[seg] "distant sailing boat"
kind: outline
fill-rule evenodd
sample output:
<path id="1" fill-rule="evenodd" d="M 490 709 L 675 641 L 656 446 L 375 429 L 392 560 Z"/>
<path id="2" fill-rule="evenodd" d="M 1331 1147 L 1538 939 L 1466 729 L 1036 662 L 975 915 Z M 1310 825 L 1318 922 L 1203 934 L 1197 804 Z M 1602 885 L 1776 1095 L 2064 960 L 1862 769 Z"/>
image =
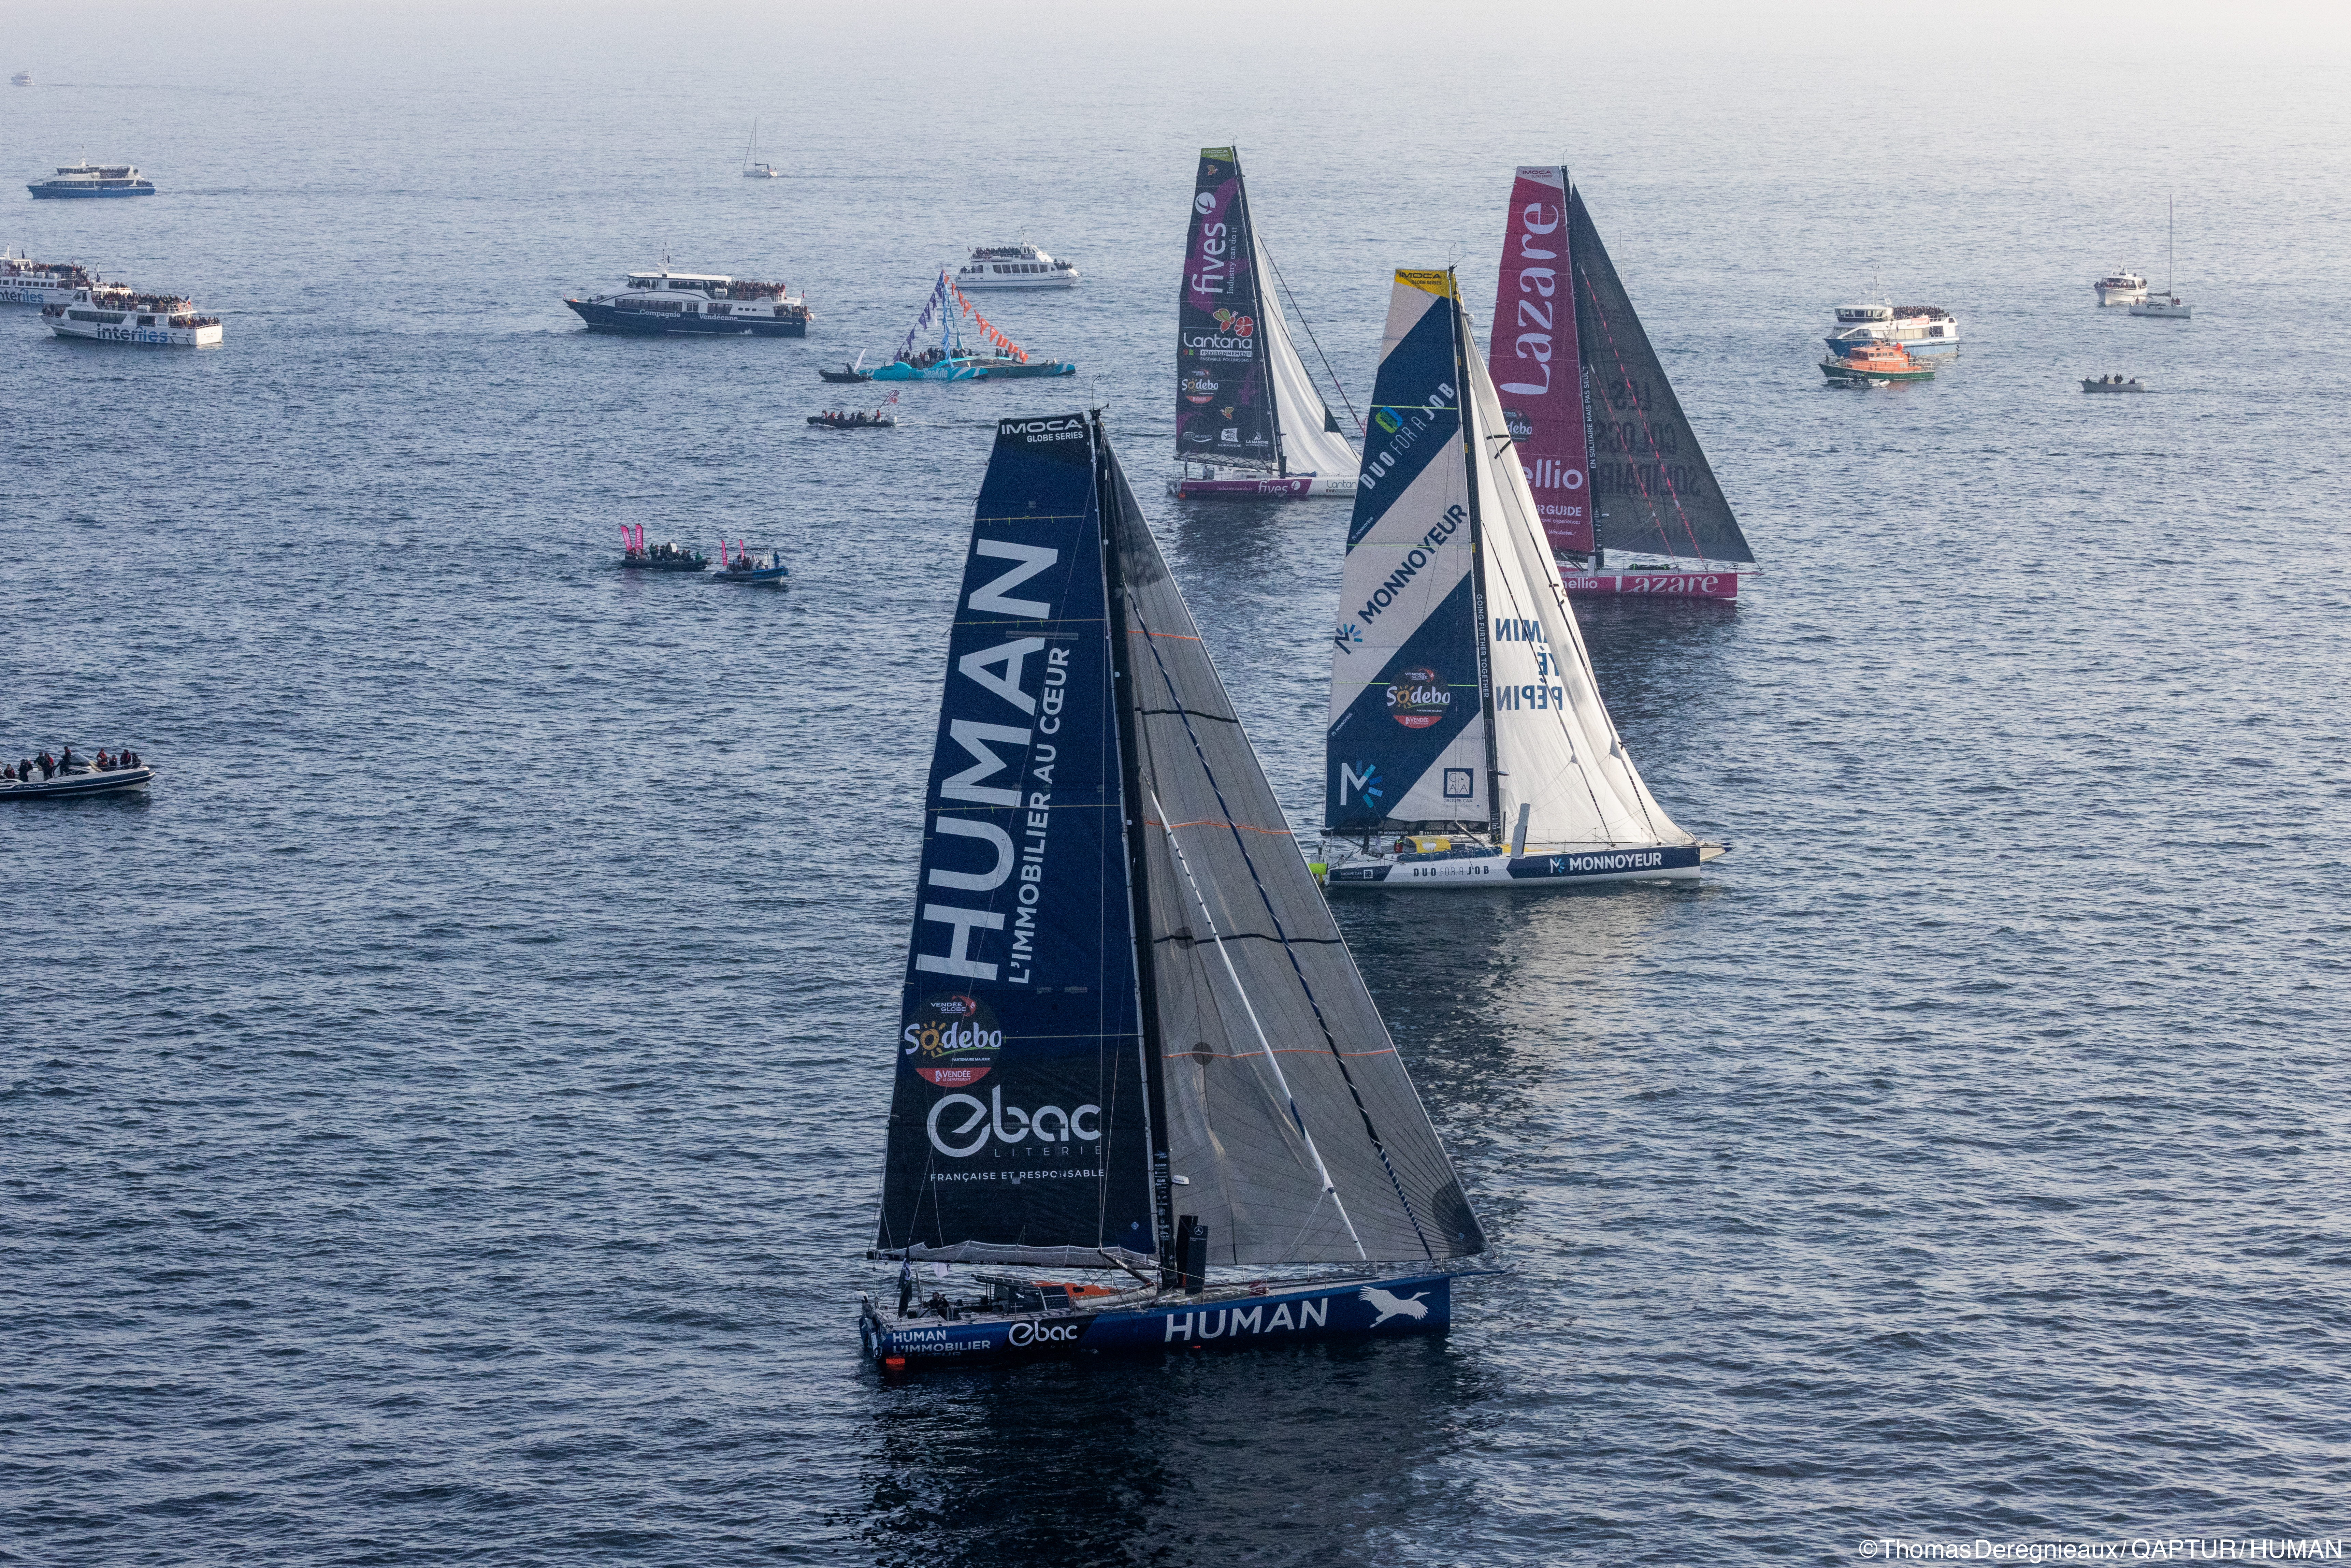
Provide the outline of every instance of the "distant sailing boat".
<path id="1" fill-rule="evenodd" d="M 2134 316 L 2187 319 L 2192 317 L 2192 307 L 2182 301 L 2175 292 L 2176 265 L 2176 237 L 2172 197 L 2167 196 L 2167 275 L 2165 289 L 2160 297 L 2147 296 L 2129 305 L 2129 313 Z"/>
<path id="2" fill-rule="evenodd" d="M 1648 792 L 1606 710 L 1557 570 L 1541 511 L 1449 270 L 1396 273 L 1343 578 L 1327 733 L 1324 861 L 1329 883 L 1437 890 L 1692 879 L 1727 846 L 1702 842 L 1676 825 Z"/>
<path id="3" fill-rule="evenodd" d="M 1516 169 L 1488 365 L 1569 593 L 1735 598 L 1740 586 L 1736 567 L 1755 559 L 1578 193 L 1557 165 Z M 1608 568 L 1607 552 L 1646 559 Z M 1573 294 L 1573 309 L 1560 308 L 1562 286 Z"/>
<path id="4" fill-rule="evenodd" d="M 896 1291 L 863 1298 L 862 1343 L 886 1367 L 1419 1333 L 1449 1323 L 1451 1265 L 1486 1246 L 1479 1222 L 1305 863 L 1096 414 L 1001 420 L 981 493 L 951 630 L 903 1003 L 875 1259 L 901 1261 Z M 993 1266 L 946 1291 L 913 1274 L 924 1263 Z M 1006 1270 L 1091 1270 L 1102 1284 Z"/>
<path id="5" fill-rule="evenodd" d="M 1176 497 L 1300 497 L 1353 494 L 1358 455 L 1301 362 L 1270 281 L 1275 275 L 1252 218 L 1235 148 L 1218 147 L 1201 150 L 1179 304 L 1176 450 L 1182 472 L 1168 486 Z"/>
<path id="6" fill-rule="evenodd" d="M 745 178 L 769 179 L 781 177 L 781 172 L 770 163 L 758 161 L 757 132 L 758 121 L 755 119 L 746 153 L 742 173 Z"/>

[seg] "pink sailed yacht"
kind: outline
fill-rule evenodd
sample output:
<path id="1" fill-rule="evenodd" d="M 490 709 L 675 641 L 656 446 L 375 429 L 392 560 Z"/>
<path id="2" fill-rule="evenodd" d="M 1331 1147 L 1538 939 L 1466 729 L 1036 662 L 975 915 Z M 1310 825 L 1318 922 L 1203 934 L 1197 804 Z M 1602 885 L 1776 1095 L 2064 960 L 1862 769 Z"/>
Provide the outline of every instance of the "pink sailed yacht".
<path id="1" fill-rule="evenodd" d="M 1754 557 L 1582 200 L 1561 166 L 1530 166 L 1516 170 L 1489 349 L 1489 370 L 1567 593 L 1579 595 L 1732 600 Z"/>

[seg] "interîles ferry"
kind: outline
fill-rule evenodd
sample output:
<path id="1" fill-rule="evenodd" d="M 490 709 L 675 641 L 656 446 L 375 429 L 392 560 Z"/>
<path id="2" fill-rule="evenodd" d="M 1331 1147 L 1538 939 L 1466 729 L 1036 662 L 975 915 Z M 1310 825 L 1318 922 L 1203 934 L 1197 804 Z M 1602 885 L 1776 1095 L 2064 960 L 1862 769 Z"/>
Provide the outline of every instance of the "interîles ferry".
<path id="1" fill-rule="evenodd" d="M 565 302 L 592 330 L 649 334 L 684 333 L 805 338 L 810 315 L 803 297 L 790 294 L 788 285 L 734 278 L 726 276 L 673 272 L 665 269 L 626 274 L 625 287 L 616 293 L 587 298 L 567 298 Z"/>

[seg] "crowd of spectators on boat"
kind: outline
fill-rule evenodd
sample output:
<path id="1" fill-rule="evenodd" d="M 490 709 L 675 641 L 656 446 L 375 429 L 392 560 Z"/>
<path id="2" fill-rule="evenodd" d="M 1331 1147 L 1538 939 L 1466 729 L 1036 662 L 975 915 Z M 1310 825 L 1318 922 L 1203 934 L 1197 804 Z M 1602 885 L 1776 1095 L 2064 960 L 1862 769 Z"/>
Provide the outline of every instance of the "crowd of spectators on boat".
<path id="1" fill-rule="evenodd" d="M 752 280 L 737 279 L 732 281 L 724 290 L 724 298 L 737 300 L 781 299 L 789 297 L 789 285 L 782 283 L 768 283 Z"/>
<path id="2" fill-rule="evenodd" d="M 143 766 L 138 753 L 125 748 L 112 753 L 101 748 L 93 758 L 78 756 L 69 743 L 57 757 L 44 749 L 37 758 L 22 760 L 13 765 L 0 764 L 0 784 L 12 783 L 47 782 L 62 774 L 90 771 L 106 772 Z"/>

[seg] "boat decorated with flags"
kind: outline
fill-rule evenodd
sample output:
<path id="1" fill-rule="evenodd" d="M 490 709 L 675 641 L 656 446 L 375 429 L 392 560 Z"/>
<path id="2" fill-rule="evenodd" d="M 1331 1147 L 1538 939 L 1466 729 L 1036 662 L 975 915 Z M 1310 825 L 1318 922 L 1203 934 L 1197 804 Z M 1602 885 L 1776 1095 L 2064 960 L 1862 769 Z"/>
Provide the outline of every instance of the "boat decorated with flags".
<path id="1" fill-rule="evenodd" d="M 1075 363 L 1032 360 L 1027 351 L 983 317 L 946 270 L 941 270 L 931 294 L 892 362 L 876 368 L 870 378 L 878 381 L 956 381 L 1048 377 L 1076 374 Z M 977 334 L 990 347 L 974 350 L 964 342 L 961 322 L 967 319 Z M 940 332 L 939 342 L 917 348 L 917 342 L 935 321 Z"/>
<path id="2" fill-rule="evenodd" d="M 1201 149 L 1179 299 L 1176 454 L 1180 471 L 1167 486 L 1176 497 L 1231 497 L 1287 498 L 1354 494 L 1359 456 L 1297 352 L 1275 286 L 1278 277 L 1252 217 L 1236 148 L 1214 147 Z"/>
<path id="3" fill-rule="evenodd" d="M 1606 709 L 1557 567 L 1545 520 L 1449 270 L 1396 273 L 1372 405 L 1374 417 L 1350 528 L 1335 632 L 1326 754 L 1325 833 L 1318 863 L 1332 889 L 1372 886 L 1424 890 L 1549 887 L 1605 882 L 1691 880 L 1728 846 L 1702 841 L 1676 825 L 1648 791 Z"/>
<path id="4" fill-rule="evenodd" d="M 0 303 L 38 306 L 88 299 L 89 291 L 99 286 L 94 274 L 78 263 L 37 262 L 23 255 L 0 248 Z"/>
<path id="5" fill-rule="evenodd" d="M 1429 1333 L 1450 1323 L 1452 1282 L 1487 1245 L 1479 1223 L 1286 821 L 1096 413 L 1000 420 L 953 611 L 901 1009 L 872 1281 L 859 1312 L 862 1349 L 886 1371 Z"/>
<path id="6" fill-rule="evenodd" d="M 1560 166 L 1526 166 L 1516 170 L 1487 366 L 1567 591 L 1581 596 L 1732 599 L 1754 557 L 1582 199 Z M 1561 287 L 1571 292 L 1573 308 L 1561 308 Z"/>
<path id="7" fill-rule="evenodd" d="M 627 274 L 622 290 L 591 298 L 567 298 L 564 303 L 593 330 L 648 335 L 680 334 L 805 338 L 811 316 L 804 297 L 791 293 L 788 284 L 672 271 L 664 267 Z"/>

